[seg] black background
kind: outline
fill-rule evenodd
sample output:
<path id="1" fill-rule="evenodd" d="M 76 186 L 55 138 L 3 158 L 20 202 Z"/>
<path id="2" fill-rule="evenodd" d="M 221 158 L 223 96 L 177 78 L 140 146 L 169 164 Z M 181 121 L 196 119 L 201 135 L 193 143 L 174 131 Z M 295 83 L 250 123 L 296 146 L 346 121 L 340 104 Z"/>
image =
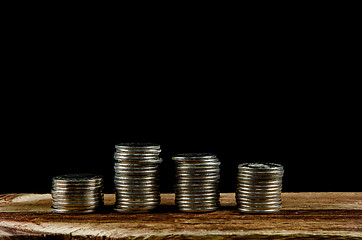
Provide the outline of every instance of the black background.
<path id="1" fill-rule="evenodd" d="M 136 22 L 135 18 L 119 19 L 119 15 L 109 14 L 106 19 L 77 18 L 75 12 L 71 21 L 65 21 L 64 14 L 54 19 L 32 16 L 9 27 L 4 67 L 7 80 L 2 87 L 2 158 L 0 192 L 34 192 L 45 193 L 50 191 L 52 177 L 60 174 L 86 172 L 103 174 L 105 178 L 105 192 L 113 192 L 113 163 L 114 145 L 121 142 L 153 142 L 161 145 L 163 161 L 161 168 L 161 192 L 171 192 L 174 178 L 172 154 L 187 152 L 214 152 L 221 160 L 221 192 L 235 191 L 237 167 L 238 163 L 259 161 L 282 163 L 285 169 L 283 191 L 360 191 L 359 148 L 359 92 L 352 80 L 360 67 L 352 59 L 358 50 L 354 44 L 353 32 L 344 27 L 338 28 L 335 20 L 306 22 L 302 15 L 290 22 L 291 12 L 288 18 L 274 16 L 267 19 L 230 14 L 227 19 L 196 18 L 188 22 L 183 14 L 171 22 L 161 17 L 151 23 L 144 21 Z M 201 16 L 194 12 L 193 16 Z"/>

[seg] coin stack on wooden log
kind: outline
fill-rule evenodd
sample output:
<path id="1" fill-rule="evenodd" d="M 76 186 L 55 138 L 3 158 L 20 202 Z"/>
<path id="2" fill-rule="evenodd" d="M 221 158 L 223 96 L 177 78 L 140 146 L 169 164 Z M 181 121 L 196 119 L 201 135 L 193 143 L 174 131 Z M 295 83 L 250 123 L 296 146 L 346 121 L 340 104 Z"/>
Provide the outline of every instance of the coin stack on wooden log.
<path id="1" fill-rule="evenodd" d="M 219 201 L 219 189 L 218 187 L 220 175 L 219 167 L 220 163 L 216 155 L 207 153 L 187 153 L 183 154 L 178 154 L 173 156 L 172 158 L 175 162 L 176 178 L 176 182 L 174 188 L 176 197 L 175 198 L 175 202 L 181 212 L 209 212 L 217 210 L 220 204 Z"/>
<path id="2" fill-rule="evenodd" d="M 160 203 L 159 180 L 159 165 L 162 161 L 159 155 L 161 151 L 160 145 L 151 143 L 122 143 L 115 146 L 116 148 L 114 170 L 115 168 L 115 175 L 114 179 L 116 195 L 116 202 L 114 210 L 120 213 L 138 213 L 151 211 L 157 207 Z"/>
<path id="3" fill-rule="evenodd" d="M 236 198 L 237 205 L 239 212 L 246 213 L 257 213 L 262 214 L 278 212 L 281 208 L 282 204 L 281 200 L 282 180 L 284 170 L 282 165 L 273 163 L 242 163 L 238 167 Z"/>
<path id="4" fill-rule="evenodd" d="M 104 197 L 103 192 L 103 177 L 99 175 L 89 174 L 69 174 L 58 176 L 53 178 L 52 183 L 52 208 L 53 212 L 60 213 L 88 213 L 95 212 L 99 207 L 103 206 Z"/>

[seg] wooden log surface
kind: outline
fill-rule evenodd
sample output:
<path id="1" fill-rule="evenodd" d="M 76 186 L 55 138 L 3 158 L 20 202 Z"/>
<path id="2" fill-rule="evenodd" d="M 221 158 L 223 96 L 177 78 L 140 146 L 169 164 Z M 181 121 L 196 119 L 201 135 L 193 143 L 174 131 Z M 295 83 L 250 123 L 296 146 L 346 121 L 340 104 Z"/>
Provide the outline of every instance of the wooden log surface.
<path id="1" fill-rule="evenodd" d="M 323 193 L 309 192 L 302 193 L 282 193 L 283 206 L 280 212 L 267 215 L 255 215 L 238 213 L 235 206 L 235 195 L 231 193 L 221 193 L 221 209 L 214 212 L 201 214 L 185 213 L 179 213 L 174 204 L 174 194 L 161 194 L 161 204 L 153 213 L 135 214 L 123 214 L 111 212 L 115 199 L 113 194 L 105 194 L 105 208 L 101 213 L 83 214 L 58 214 L 50 212 L 51 200 L 51 194 L 6 194 L 0 195 L 0 239 L 362 239 L 362 192 L 327 192 Z"/>

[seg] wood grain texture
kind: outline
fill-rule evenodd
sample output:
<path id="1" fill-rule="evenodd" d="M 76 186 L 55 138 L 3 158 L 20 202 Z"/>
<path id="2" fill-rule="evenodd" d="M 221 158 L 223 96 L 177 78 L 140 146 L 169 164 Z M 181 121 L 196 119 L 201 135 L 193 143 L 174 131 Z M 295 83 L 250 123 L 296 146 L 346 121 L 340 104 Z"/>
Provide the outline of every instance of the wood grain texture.
<path id="1" fill-rule="evenodd" d="M 185 213 L 180 213 L 174 205 L 174 194 L 161 194 L 161 204 L 155 212 L 143 214 L 121 214 L 112 212 L 112 205 L 115 199 L 113 194 L 105 194 L 105 208 L 101 213 L 85 214 L 75 214 L 69 215 L 52 213 L 50 210 L 51 198 L 50 194 L 10 194 L 0 195 L 0 239 L 362 239 L 362 193 L 282 193 L 283 207 L 279 213 L 267 215 L 251 215 L 238 213 L 235 207 L 235 198 L 233 193 L 222 193 L 221 198 L 222 209 L 214 212 L 201 214 Z"/>

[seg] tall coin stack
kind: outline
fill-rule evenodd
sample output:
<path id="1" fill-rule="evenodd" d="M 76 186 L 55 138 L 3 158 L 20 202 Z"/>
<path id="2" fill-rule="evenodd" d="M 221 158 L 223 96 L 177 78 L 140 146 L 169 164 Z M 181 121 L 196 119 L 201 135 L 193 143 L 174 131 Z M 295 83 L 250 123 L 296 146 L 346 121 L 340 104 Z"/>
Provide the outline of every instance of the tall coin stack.
<path id="1" fill-rule="evenodd" d="M 220 175 L 220 171 L 219 167 L 220 163 L 216 155 L 207 153 L 188 153 L 184 154 L 178 154 L 173 156 L 172 158 L 175 162 L 176 180 L 174 188 L 175 192 L 175 202 L 181 212 L 209 212 L 217 210 L 220 204 L 219 201 L 219 189 L 218 187 Z"/>
<path id="2" fill-rule="evenodd" d="M 69 174 L 65 175 L 57 176 L 52 179 L 52 208 L 53 212 L 60 213 L 88 213 L 95 212 L 99 207 L 103 206 L 104 197 L 103 194 L 103 177 L 99 175 L 89 174 Z"/>
<path id="3" fill-rule="evenodd" d="M 278 212 L 281 208 L 282 203 L 281 201 L 282 179 L 284 171 L 282 165 L 273 163 L 243 163 L 238 166 L 236 201 L 239 212 L 250 213 L 259 213 L 261 214 Z"/>
<path id="4" fill-rule="evenodd" d="M 134 213 L 147 212 L 157 207 L 160 203 L 159 180 L 159 172 L 158 168 L 162 160 L 159 156 L 161 151 L 160 146 L 161 145 L 149 143 L 122 143 L 115 146 L 116 150 L 115 157 L 115 175 L 114 179 L 116 195 L 116 202 L 114 210 L 121 213 Z"/>

